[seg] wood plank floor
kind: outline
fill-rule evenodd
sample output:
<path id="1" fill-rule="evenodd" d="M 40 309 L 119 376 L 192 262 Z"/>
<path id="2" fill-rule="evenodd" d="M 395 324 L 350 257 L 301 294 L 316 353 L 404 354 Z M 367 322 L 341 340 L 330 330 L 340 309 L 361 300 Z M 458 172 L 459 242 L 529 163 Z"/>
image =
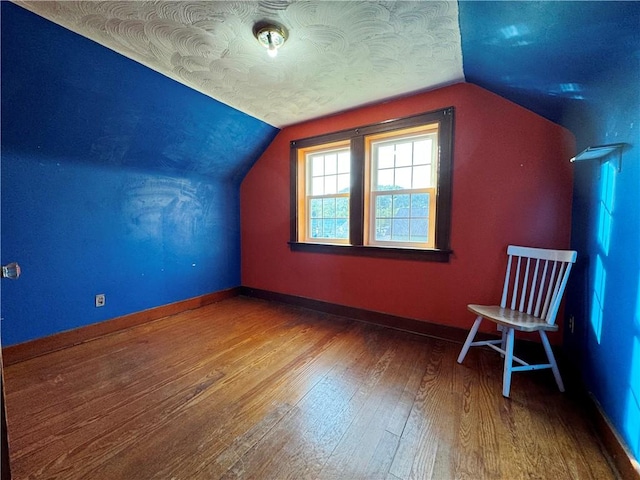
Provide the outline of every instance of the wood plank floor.
<path id="1" fill-rule="evenodd" d="M 511 400 L 501 397 L 501 360 L 495 352 L 472 349 L 462 366 L 455 363 L 460 345 L 374 326 L 313 311 L 239 296 L 5 368 L 12 471 L 16 479 L 321 479 L 570 479 L 616 479 L 580 405 L 568 395 L 559 393 L 549 371 L 514 375 Z"/>

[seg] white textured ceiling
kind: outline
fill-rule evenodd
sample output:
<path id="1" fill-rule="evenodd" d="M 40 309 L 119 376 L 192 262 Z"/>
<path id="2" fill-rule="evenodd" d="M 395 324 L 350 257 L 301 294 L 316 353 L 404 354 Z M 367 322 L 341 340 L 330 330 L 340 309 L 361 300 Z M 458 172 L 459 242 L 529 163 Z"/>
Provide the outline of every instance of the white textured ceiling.
<path id="1" fill-rule="evenodd" d="M 14 1 L 19 5 L 215 99 L 275 126 L 280 127 L 362 105 L 464 80 L 457 1 L 233 1 Z M 265 20 L 276 21 L 288 30 L 289 38 L 275 59 L 269 57 L 253 36 L 254 23 Z"/>

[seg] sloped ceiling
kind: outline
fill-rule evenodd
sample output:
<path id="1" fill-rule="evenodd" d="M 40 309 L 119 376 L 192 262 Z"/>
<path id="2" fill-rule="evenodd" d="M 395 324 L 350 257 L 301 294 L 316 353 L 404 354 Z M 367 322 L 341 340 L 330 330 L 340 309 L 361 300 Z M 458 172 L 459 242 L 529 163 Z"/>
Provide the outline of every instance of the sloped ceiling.
<path id="1" fill-rule="evenodd" d="M 466 80 L 479 85 L 561 124 L 562 111 L 597 94 L 587 87 L 594 76 L 604 76 L 624 63 L 640 61 L 640 2 L 634 1 L 325 1 L 320 0 L 206 1 L 79 1 L 19 1 L 15 3 L 237 109 L 274 126 L 281 127 L 355 107 Z M 289 31 L 289 38 L 276 59 L 269 58 L 253 36 L 252 27 L 260 20 L 277 21 Z"/>
<path id="2" fill-rule="evenodd" d="M 517 103 L 557 123 L 563 123 L 563 112 L 602 96 L 603 92 L 594 89 L 594 83 L 606 84 L 621 71 L 638 71 L 640 63 L 640 1 L 535 1 L 515 2 L 489 1 L 485 2 L 463 1 L 459 3 L 463 57 L 466 81 L 477 84 Z"/>
<path id="3" fill-rule="evenodd" d="M 462 81 L 463 77 L 457 2 L 453 1 L 289 1 L 268 0 L 264 1 L 170 1 L 166 2 L 144 1 L 16 1 L 19 5 L 122 54 L 211 97 L 270 124 L 279 127 L 404 94 Z M 276 58 L 270 58 L 252 35 L 254 24 L 265 20 L 275 21 L 288 29 L 289 37 Z"/>

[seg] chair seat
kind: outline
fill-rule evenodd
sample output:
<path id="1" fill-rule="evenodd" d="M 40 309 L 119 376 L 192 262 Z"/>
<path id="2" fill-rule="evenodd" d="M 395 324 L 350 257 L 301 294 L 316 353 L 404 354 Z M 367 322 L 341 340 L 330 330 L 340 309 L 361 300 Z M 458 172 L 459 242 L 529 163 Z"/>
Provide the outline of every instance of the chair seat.
<path id="1" fill-rule="evenodd" d="M 514 328 L 516 330 L 527 332 L 531 332 L 543 330 L 546 331 L 557 331 L 558 327 L 556 324 L 552 325 L 537 317 L 515 310 L 498 306 L 491 306 L 471 304 L 467 306 L 468 310 L 482 317 L 495 322 L 499 324 Z"/>

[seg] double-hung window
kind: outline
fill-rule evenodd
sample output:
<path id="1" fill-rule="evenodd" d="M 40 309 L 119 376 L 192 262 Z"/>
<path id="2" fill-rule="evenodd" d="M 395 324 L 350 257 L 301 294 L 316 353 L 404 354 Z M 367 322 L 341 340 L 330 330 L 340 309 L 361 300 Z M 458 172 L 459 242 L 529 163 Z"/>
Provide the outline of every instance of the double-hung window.
<path id="1" fill-rule="evenodd" d="M 451 200 L 451 190 L 453 111 L 452 107 L 439 111 L 291 142 L 292 192 L 291 248 L 301 250 L 392 257 L 404 257 L 448 261 Z"/>
<path id="2" fill-rule="evenodd" d="M 435 223 L 438 164 L 438 134 L 437 123 L 414 129 L 408 129 L 366 137 L 366 164 L 369 168 L 365 180 L 368 203 L 366 210 L 369 214 L 366 244 L 372 245 L 421 248 L 435 248 Z"/>
<path id="3" fill-rule="evenodd" d="M 347 244 L 349 240 L 349 209 L 351 178 L 350 171 L 351 167 L 349 142 L 343 142 L 333 145 L 323 145 L 318 149 L 311 148 L 304 151 L 303 166 L 306 175 L 300 177 L 303 184 L 301 189 L 306 193 L 300 199 L 304 201 L 300 206 L 300 215 L 303 220 L 300 224 L 301 236 L 310 242 Z"/>

